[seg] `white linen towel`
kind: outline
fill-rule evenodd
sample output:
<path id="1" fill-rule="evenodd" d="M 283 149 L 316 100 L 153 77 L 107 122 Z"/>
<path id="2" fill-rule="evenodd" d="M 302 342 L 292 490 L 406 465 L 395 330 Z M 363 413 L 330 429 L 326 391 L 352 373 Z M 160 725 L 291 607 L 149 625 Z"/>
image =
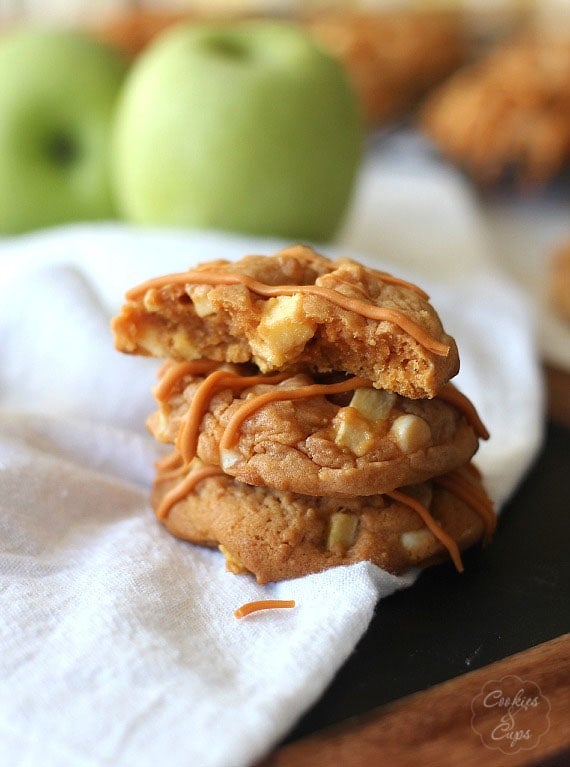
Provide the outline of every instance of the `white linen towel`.
<path id="1" fill-rule="evenodd" d="M 261 587 L 251 577 L 226 574 L 222 555 L 173 539 L 154 519 L 147 497 L 158 447 L 144 431 L 144 421 L 153 406 L 149 392 L 158 362 L 115 353 L 108 324 L 127 288 L 150 276 L 184 269 L 198 261 L 275 250 L 279 244 L 205 233 L 145 232 L 114 225 L 73 227 L 0 241 L 0 764 L 15 767 L 156 767 L 248 767 L 267 752 L 324 690 L 365 631 L 380 598 L 413 583 L 416 573 L 396 578 L 367 563 Z M 458 385 L 473 399 L 493 436 L 477 455 L 492 494 L 500 504 L 510 495 L 536 454 L 542 435 L 542 394 L 530 319 L 525 302 L 513 287 L 486 267 L 450 283 L 425 284 L 449 331 L 457 337 L 462 360 Z M 238 622 L 232 611 L 249 600 L 274 597 L 296 600 L 296 609 L 258 613 Z M 380 265 L 400 274 L 397 264 Z"/>

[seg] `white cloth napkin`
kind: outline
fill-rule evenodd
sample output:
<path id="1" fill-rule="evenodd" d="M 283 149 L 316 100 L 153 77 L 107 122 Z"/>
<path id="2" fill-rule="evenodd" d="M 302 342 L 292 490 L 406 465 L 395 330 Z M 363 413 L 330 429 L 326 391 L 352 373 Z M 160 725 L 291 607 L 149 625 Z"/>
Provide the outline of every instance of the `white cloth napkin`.
<path id="1" fill-rule="evenodd" d="M 108 321 L 119 308 L 124 290 L 149 276 L 184 269 L 199 260 L 275 250 L 279 244 L 218 235 L 134 231 L 121 226 L 83 226 L 0 241 L 0 764 L 12 767 L 156 767 L 248 767 L 268 751 L 322 693 L 366 629 L 379 599 L 414 582 L 416 573 L 396 578 L 367 563 L 263 587 L 249 577 L 226 574 L 221 554 L 175 540 L 155 521 L 147 497 L 158 447 L 143 428 L 153 404 L 149 391 L 158 362 L 124 356 L 114 351 Z M 541 440 L 542 395 L 533 341 L 532 320 L 519 293 L 499 275 L 481 269 L 450 285 L 436 282 L 427 286 L 450 331 L 459 339 L 463 367 L 458 383 L 474 400 L 493 435 L 478 457 L 495 498 L 501 502 L 511 493 L 531 461 Z M 295 609 L 258 613 L 238 622 L 232 611 L 246 601 L 269 597 L 295 599 Z M 402 273 L 389 259 L 381 266 Z"/>

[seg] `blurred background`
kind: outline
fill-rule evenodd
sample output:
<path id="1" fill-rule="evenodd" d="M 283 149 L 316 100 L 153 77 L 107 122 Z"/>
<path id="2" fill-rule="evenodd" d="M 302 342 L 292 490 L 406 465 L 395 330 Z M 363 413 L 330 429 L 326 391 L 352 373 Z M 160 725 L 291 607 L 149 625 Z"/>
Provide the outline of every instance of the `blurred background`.
<path id="1" fill-rule="evenodd" d="M 0 0 L 0 18 L 4 23 L 25 19 L 70 24 L 98 23 L 113 18 L 118 14 L 127 14 L 132 12 L 175 13 L 195 12 L 209 15 L 219 13 L 262 13 L 296 15 L 331 9 L 379 11 L 401 9 L 417 11 L 461 12 L 469 32 L 475 36 L 484 35 L 489 41 L 510 32 L 516 27 L 531 20 L 538 24 L 558 25 L 562 22 L 570 24 L 570 0 L 98 0 L 94 2 L 87 0 Z"/>
<path id="2" fill-rule="evenodd" d="M 333 244 L 381 260 L 385 257 L 413 273 L 448 279 L 487 263 L 509 275 L 529 295 L 529 309 L 538 311 L 541 354 L 556 369 L 570 374 L 570 0 L 265 0 L 15 0 L 0 0 L 0 25 L 5 38 L 14 29 L 31 24 L 78 29 L 119 52 L 131 68 L 155 39 L 176 22 L 263 16 L 284 18 L 308 31 L 320 47 L 343 65 L 358 100 L 364 126 L 364 150 L 348 211 Z M 69 162 L 69 147 L 60 139 L 55 148 L 59 158 Z M 5 234 L 17 233 L 4 225 L 0 199 L 0 229 Z M 272 234 L 252 227 L 250 234 Z M 119 213 L 117 217 L 129 223 L 129 215 Z"/>

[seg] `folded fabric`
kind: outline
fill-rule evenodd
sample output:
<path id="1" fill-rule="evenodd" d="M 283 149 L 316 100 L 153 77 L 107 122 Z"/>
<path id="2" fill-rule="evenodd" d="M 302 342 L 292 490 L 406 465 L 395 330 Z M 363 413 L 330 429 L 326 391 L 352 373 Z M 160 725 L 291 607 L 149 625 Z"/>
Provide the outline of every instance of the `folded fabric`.
<path id="1" fill-rule="evenodd" d="M 176 541 L 155 521 L 149 505 L 149 486 L 159 449 L 143 425 L 153 407 L 150 391 L 158 361 L 123 356 L 114 351 L 108 324 L 127 288 L 146 278 L 217 257 L 236 258 L 248 252 L 272 253 L 280 244 L 206 233 L 142 232 L 119 226 L 84 226 L 0 242 L 0 610 L 0 763 L 13 765 L 145 767 L 166 761 L 172 766 L 248 767 L 276 743 L 324 690 L 365 631 L 379 599 L 414 582 L 417 572 L 396 578 L 367 563 L 261 587 L 251 577 L 226 574 L 222 554 Z M 541 439 L 542 394 L 530 319 L 524 299 L 502 277 L 484 268 L 450 284 L 422 282 L 459 345 L 463 368 L 456 382 L 475 403 L 492 436 L 476 456 L 494 498 L 500 505 L 513 491 L 535 455 Z M 261 612 L 238 621 L 232 614 L 242 603 L 262 598 L 295 599 L 294 610 Z M 376 266 L 398 273 L 398 264 L 376 262 Z"/>

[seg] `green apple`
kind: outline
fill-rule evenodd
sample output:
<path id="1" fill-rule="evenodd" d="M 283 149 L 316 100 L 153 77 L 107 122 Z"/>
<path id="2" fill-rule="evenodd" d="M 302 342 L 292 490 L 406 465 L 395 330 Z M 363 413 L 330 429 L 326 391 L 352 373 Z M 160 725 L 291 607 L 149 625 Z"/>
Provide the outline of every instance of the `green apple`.
<path id="1" fill-rule="evenodd" d="M 257 20 L 223 25 L 185 23 L 165 33 L 146 50 L 131 69 L 119 101 L 114 146 L 114 176 L 120 210 L 129 221 L 142 224 L 213 228 L 263 235 L 325 240 L 332 238 L 347 206 L 361 155 L 363 131 L 356 98 L 340 65 L 321 49 L 298 27 L 277 21 Z"/>
<path id="2" fill-rule="evenodd" d="M 115 103 L 126 72 L 126 65 L 120 55 L 108 47 L 74 31 L 60 31 L 53 29 L 26 28 L 4 35 L 0 40 L 0 233 L 14 233 L 75 220 L 107 218 L 113 216 L 115 211 L 110 176 L 110 146 Z"/>

